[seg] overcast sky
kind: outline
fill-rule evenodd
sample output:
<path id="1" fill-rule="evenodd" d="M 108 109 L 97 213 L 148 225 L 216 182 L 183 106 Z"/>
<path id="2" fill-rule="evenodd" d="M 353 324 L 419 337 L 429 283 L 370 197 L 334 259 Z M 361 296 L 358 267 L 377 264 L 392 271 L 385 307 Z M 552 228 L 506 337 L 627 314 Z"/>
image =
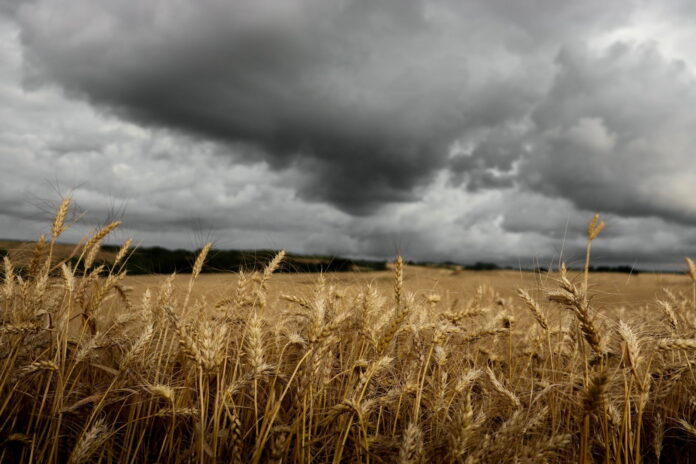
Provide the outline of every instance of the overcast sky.
<path id="1" fill-rule="evenodd" d="M 51 204 L 70 194 L 85 215 L 65 239 L 77 239 L 89 227 L 119 217 L 126 223 L 116 240 L 132 236 L 144 245 L 195 248 L 212 239 L 219 248 L 284 248 L 291 251 L 383 258 L 399 252 L 415 260 L 494 261 L 502 264 L 545 265 L 563 255 L 569 262 L 580 260 L 585 225 L 595 211 L 603 213 L 608 226 L 596 245 L 596 263 L 681 268 L 684 255 L 696 256 L 696 9 L 692 1 L 423 0 L 0 0 L 0 237 L 32 239 L 48 228 Z"/>

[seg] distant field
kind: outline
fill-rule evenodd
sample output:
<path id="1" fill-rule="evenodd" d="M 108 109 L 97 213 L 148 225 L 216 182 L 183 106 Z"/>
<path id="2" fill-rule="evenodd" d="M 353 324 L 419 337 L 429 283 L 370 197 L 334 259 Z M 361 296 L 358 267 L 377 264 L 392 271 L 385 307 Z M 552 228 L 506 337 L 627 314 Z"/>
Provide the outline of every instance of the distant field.
<path id="1" fill-rule="evenodd" d="M 418 299 L 437 293 L 444 302 L 453 302 L 457 299 L 464 301 L 472 297 L 480 286 L 489 286 L 505 298 L 517 298 L 516 288 L 524 288 L 534 292 L 554 288 L 559 273 L 541 273 L 513 271 L 456 271 L 415 266 L 405 266 L 404 284 Z M 643 273 L 639 274 L 593 273 L 591 279 L 592 304 L 598 309 L 614 310 L 618 307 L 652 304 L 665 288 L 675 292 L 690 292 L 691 282 L 687 275 Z M 324 273 L 326 283 L 339 289 L 357 291 L 372 283 L 378 291 L 388 293 L 393 285 L 393 271 L 345 273 Z M 269 301 L 275 301 L 282 294 L 295 294 L 310 295 L 319 278 L 319 274 L 276 274 L 268 286 Z M 235 272 L 215 274 L 201 274 L 197 279 L 193 295 L 213 301 L 224 298 L 235 291 L 238 276 Z M 155 291 L 165 278 L 161 275 L 128 276 L 123 283 L 132 288 L 131 297 L 137 301 L 147 287 Z M 177 293 L 185 293 L 190 276 L 183 274 L 176 277 L 174 284 Z"/>
<path id="2" fill-rule="evenodd" d="M 406 266 L 405 281 L 415 294 L 421 296 L 436 293 L 447 299 L 470 297 L 481 284 L 490 285 L 506 297 L 515 297 L 517 287 L 536 289 L 552 286 L 557 277 L 557 273 L 503 270 L 485 271 L 453 270 L 445 268 L 414 266 Z M 592 276 L 593 303 L 601 305 L 634 305 L 651 303 L 664 287 L 677 291 L 689 291 L 690 281 L 688 275 L 649 273 L 632 274 L 594 272 Z M 372 282 L 381 290 L 388 290 L 393 283 L 393 271 L 371 271 L 367 269 L 361 272 L 324 273 L 327 282 L 341 288 L 360 288 Z M 319 274 L 315 273 L 276 274 L 269 288 L 270 297 L 276 298 L 283 293 L 308 293 L 316 283 Z M 237 273 L 204 273 L 199 277 L 195 288 L 196 294 L 211 297 L 222 297 L 234 289 L 237 279 Z M 34 246 L 33 242 L 0 240 L 0 249 L 8 250 L 11 259 L 15 266 L 26 266 L 31 258 Z M 132 288 L 131 296 L 137 300 L 146 288 L 156 289 L 163 281 L 164 275 L 136 275 L 127 277 L 123 284 Z M 76 245 L 56 243 L 54 254 L 56 259 L 65 259 L 81 251 Z M 113 262 L 116 252 L 100 250 L 95 259 L 109 263 Z M 177 276 L 175 286 L 180 290 L 185 289 L 189 278 L 185 273 Z M 315 262 L 323 262 L 315 258 Z"/>

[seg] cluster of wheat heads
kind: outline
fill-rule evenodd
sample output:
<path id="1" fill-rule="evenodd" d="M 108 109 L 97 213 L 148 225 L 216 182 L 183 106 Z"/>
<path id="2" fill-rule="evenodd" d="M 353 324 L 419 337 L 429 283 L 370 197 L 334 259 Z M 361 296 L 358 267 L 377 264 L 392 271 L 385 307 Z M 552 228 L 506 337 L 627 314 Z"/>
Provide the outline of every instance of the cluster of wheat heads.
<path id="1" fill-rule="evenodd" d="M 403 285 L 404 262 L 395 262 L 393 293 L 381 295 L 372 287 L 342 291 L 319 277 L 312 295 L 284 295 L 276 302 L 267 297 L 267 284 L 284 256 L 280 253 L 263 271 L 239 275 L 227 298 L 212 303 L 192 292 L 209 248 L 202 249 L 188 287 L 179 293 L 170 277 L 137 301 L 131 301 L 120 266 L 128 255 L 131 243 L 125 243 L 107 274 L 92 265 L 99 244 L 118 223 L 99 230 L 78 250 L 79 263 L 74 267 L 52 260 L 52 246 L 62 231 L 69 202 L 62 203 L 49 239 L 38 240 L 31 263 L 21 273 L 5 258 L 0 303 L 0 462 L 84 463 L 201 462 L 465 462 L 687 462 L 694 451 L 696 408 L 694 363 L 696 315 L 693 297 L 667 292 L 652 305 L 597 312 L 587 292 L 587 280 L 578 286 L 563 268 L 553 289 L 519 289 L 519 299 L 501 298 L 492 287 L 482 287 L 466 301 L 447 301 L 436 294 L 417 299 Z M 103 317 L 105 304 L 121 307 L 116 319 Z M 598 233 L 596 220 L 587 233 L 591 243 Z M 690 261 L 691 278 L 696 286 L 696 271 Z"/>

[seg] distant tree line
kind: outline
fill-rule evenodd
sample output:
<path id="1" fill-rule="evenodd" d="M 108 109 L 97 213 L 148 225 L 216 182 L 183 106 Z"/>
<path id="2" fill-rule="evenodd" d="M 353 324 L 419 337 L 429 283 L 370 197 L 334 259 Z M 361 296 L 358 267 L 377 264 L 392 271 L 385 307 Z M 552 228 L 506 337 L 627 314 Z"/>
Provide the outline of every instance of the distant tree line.
<path id="1" fill-rule="evenodd" d="M 172 250 L 157 246 L 133 249 L 125 264 L 125 270 L 131 275 L 185 273 L 190 273 L 200 250 L 193 251 L 181 249 Z M 356 271 L 382 271 L 388 269 L 385 261 L 362 260 L 320 255 L 307 255 L 287 254 L 280 267 L 276 272 L 287 273 L 347 272 Z M 250 271 L 263 269 L 266 265 L 279 251 L 273 250 L 218 250 L 214 249 L 209 252 L 202 273 Z M 102 266 L 102 274 L 107 275 L 111 270 L 112 263 L 109 259 L 97 258 L 92 265 L 92 269 Z M 72 257 L 67 261 L 78 274 L 84 271 L 84 263 L 77 257 Z M 117 245 L 103 245 L 102 251 L 115 253 L 120 249 Z M 1 261 L 4 256 L 9 256 L 8 250 L 0 248 L 0 275 L 3 275 Z M 24 275 L 26 271 L 23 266 L 15 264 L 14 270 L 17 275 Z"/>
<path id="2" fill-rule="evenodd" d="M 640 274 L 643 270 L 636 269 L 631 266 L 623 265 L 618 266 L 590 266 L 589 270 L 592 272 L 618 273 L 625 273 Z"/>
<path id="3" fill-rule="evenodd" d="M 134 249 L 125 265 L 129 275 L 156 274 L 189 273 L 200 250 L 193 251 L 181 249 L 172 250 L 157 246 Z M 345 272 L 358 270 L 371 271 L 382 271 L 388 269 L 385 261 L 359 260 L 320 255 L 306 255 L 288 254 L 277 272 L 290 273 Z M 209 253 L 202 272 L 206 273 L 219 272 L 232 272 L 260 270 L 278 253 L 274 250 L 213 250 Z M 434 267 L 457 267 L 463 269 L 477 271 L 512 270 L 516 268 L 481 261 L 466 265 L 461 265 L 450 261 L 438 263 L 408 261 L 407 264 Z M 627 273 L 638 274 L 644 271 L 626 265 L 612 266 L 590 266 L 590 272 L 619 273 Z M 104 274 L 109 273 L 111 264 L 108 260 L 96 259 L 92 267 L 104 266 Z M 73 257 L 69 261 L 78 272 L 84 270 L 77 257 Z M 118 252 L 119 246 L 106 245 L 101 248 L 108 252 Z M 525 270 L 539 272 L 547 272 L 548 268 L 539 267 Z M 9 256 L 8 250 L 0 248 L 0 261 L 5 256 Z M 21 275 L 24 271 L 21 266 L 16 266 L 15 271 Z"/>
<path id="4" fill-rule="evenodd" d="M 490 262 L 478 261 L 472 264 L 460 264 L 452 261 L 438 262 L 424 262 L 408 261 L 407 264 L 438 268 L 444 268 L 459 269 L 475 271 L 517 270 L 533 272 L 548 272 L 549 268 L 542 266 L 524 268 L 508 266 L 503 266 Z M 590 266 L 590 272 L 619 273 L 627 273 L 638 274 L 646 271 L 636 269 L 631 266 L 624 265 L 612 266 L 602 265 L 604 266 Z M 582 270 L 582 268 L 570 268 L 574 270 Z"/>
<path id="5" fill-rule="evenodd" d="M 145 274 L 158 274 L 185 273 L 191 272 L 197 256 L 200 250 L 192 251 L 180 249 L 171 250 L 161 247 L 150 247 L 135 249 L 125 264 L 127 272 L 132 275 Z M 281 265 L 277 272 L 289 273 L 344 272 L 359 270 L 365 270 L 374 271 L 387 269 L 386 263 L 381 261 L 357 260 L 338 257 L 288 254 Z M 252 251 L 238 250 L 218 250 L 214 249 L 209 252 L 202 272 L 206 273 L 217 272 L 233 272 L 257 270 L 263 269 L 270 260 L 277 254 L 277 250 L 256 250 Z M 115 251 L 118 247 L 103 247 L 107 251 Z"/>
<path id="6" fill-rule="evenodd" d="M 644 272 L 631 266 L 624 265 L 612 266 L 602 265 L 604 266 L 590 266 L 590 272 L 611 273 L 627 273 L 638 274 Z M 494 263 L 482 262 L 476 262 L 474 265 L 465 265 L 463 269 L 480 271 L 497 270 L 515 270 L 511 266 L 502 267 Z M 547 272 L 550 270 L 546 267 L 542 266 L 523 270 L 530 270 L 536 272 Z M 582 270 L 580 267 L 574 270 Z"/>

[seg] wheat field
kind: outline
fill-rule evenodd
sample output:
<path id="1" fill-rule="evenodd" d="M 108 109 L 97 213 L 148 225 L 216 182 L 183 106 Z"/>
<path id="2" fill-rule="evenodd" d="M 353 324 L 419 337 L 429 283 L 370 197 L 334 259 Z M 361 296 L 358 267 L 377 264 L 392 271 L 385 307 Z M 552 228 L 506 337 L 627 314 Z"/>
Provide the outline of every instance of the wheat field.
<path id="1" fill-rule="evenodd" d="M 0 461 L 28 463 L 195 463 L 325 462 L 424 463 L 696 462 L 696 378 L 693 368 L 696 345 L 696 266 L 687 258 L 686 275 L 611 275 L 566 271 L 540 274 L 509 271 L 479 273 L 409 267 L 397 256 L 391 272 L 333 275 L 272 275 L 284 257 L 281 252 L 263 271 L 230 275 L 199 275 L 210 247 L 203 247 L 191 275 L 130 277 L 120 270 L 132 249 L 129 241 L 120 249 L 107 276 L 94 262 L 102 242 L 119 223 L 100 228 L 78 248 L 79 268 L 53 253 L 71 203 L 66 200 L 60 207 L 49 236 L 39 238 L 23 272 L 18 272 L 10 257 L 5 257 L 0 300 Z M 597 216 L 588 224 L 587 270 L 593 241 L 601 239 L 602 224 Z"/>

